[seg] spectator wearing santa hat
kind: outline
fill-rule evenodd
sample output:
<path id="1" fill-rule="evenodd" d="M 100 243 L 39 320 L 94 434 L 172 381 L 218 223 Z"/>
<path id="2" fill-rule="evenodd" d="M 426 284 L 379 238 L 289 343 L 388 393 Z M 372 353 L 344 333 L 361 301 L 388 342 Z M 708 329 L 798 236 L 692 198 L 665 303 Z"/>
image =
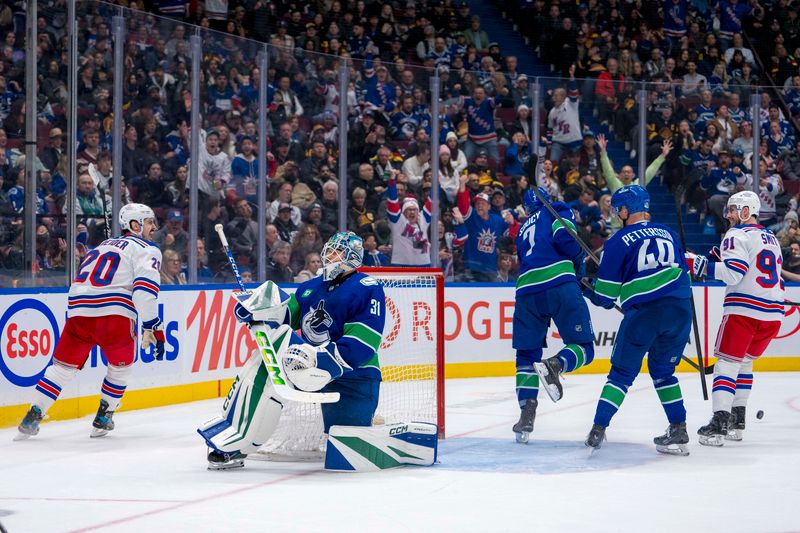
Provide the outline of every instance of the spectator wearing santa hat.
<path id="1" fill-rule="evenodd" d="M 430 198 L 427 199 L 421 213 L 418 200 L 410 195 L 405 196 L 401 204 L 398 199 L 397 182 L 392 178 L 388 184 L 386 193 L 387 199 L 387 212 L 392 232 L 392 266 L 408 266 L 421 267 L 430 266 L 430 244 L 428 234 L 428 228 L 431 218 L 431 211 Z"/>

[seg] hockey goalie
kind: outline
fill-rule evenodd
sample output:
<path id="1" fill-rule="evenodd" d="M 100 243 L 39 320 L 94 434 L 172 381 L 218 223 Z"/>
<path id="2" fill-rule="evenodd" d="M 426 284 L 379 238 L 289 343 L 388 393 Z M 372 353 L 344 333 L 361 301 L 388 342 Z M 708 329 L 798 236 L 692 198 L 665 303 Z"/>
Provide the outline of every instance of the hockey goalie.
<path id="1" fill-rule="evenodd" d="M 244 459 L 267 442 L 277 426 L 284 405 L 290 401 L 320 403 L 325 432 L 328 436 L 325 460 L 325 469 L 352 471 L 377 470 L 405 464 L 429 465 L 435 462 L 438 438 L 436 424 L 412 423 L 372 426 L 379 397 L 381 374 L 378 356 L 385 320 L 385 300 L 383 287 L 372 277 L 357 271 L 363 260 L 363 240 L 351 232 L 339 232 L 332 236 L 322 250 L 322 274 L 299 285 L 295 293 L 290 296 L 269 280 L 252 293 L 237 293 L 236 319 L 248 325 L 258 345 L 234 381 L 220 415 L 202 425 L 198 431 L 210 449 L 208 456 L 209 470 L 223 470 L 244 466 Z"/>

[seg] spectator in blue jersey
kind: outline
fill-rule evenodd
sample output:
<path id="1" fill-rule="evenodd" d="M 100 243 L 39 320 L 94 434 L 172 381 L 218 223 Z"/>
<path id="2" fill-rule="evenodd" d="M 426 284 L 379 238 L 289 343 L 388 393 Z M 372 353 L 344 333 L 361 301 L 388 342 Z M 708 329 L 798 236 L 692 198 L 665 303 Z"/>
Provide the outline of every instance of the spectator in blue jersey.
<path id="1" fill-rule="evenodd" d="M 485 193 L 478 193 L 474 199 L 474 206 L 470 206 L 470 194 L 466 187 L 467 176 L 462 176 L 460 180 L 458 198 L 458 208 L 453 210 L 454 216 L 456 239 L 453 246 L 459 246 L 464 248 L 464 254 L 465 276 L 467 281 L 478 281 L 487 282 L 495 280 L 497 273 L 497 261 L 498 245 L 501 238 L 509 232 L 509 223 L 500 216 L 490 212 L 490 197 Z M 516 223 L 509 214 L 508 219 L 511 223 Z"/>
<path id="2" fill-rule="evenodd" d="M 364 245 L 364 254 L 363 265 L 370 267 L 384 267 L 389 266 L 390 262 L 389 258 L 382 252 L 378 248 L 377 240 L 375 234 L 370 232 L 362 234 L 362 237 Z"/>
<path id="3" fill-rule="evenodd" d="M 742 25 L 745 18 L 753 12 L 754 7 L 760 7 L 757 0 L 752 0 L 748 3 L 741 0 L 721 0 L 716 3 L 715 6 L 719 13 L 719 35 L 721 48 L 723 52 L 731 45 L 734 34 L 742 32 Z"/>
<path id="4" fill-rule="evenodd" d="M 526 175 L 528 171 L 528 166 L 532 152 L 532 149 L 527 137 L 522 131 L 517 131 L 512 136 L 512 144 L 506 149 L 504 174 L 509 176 Z"/>
<path id="5" fill-rule="evenodd" d="M 400 99 L 400 106 L 391 118 L 393 137 L 398 140 L 409 141 L 414 138 L 415 133 L 421 124 L 421 117 L 414 111 L 414 101 L 412 95 L 403 95 Z"/>
<path id="6" fill-rule="evenodd" d="M 730 168 L 731 159 L 728 150 L 721 150 L 718 155 L 719 161 L 717 166 L 711 169 L 702 181 L 702 186 L 708 196 L 707 202 L 709 210 L 713 216 L 716 229 L 718 233 L 723 233 L 725 226 L 725 210 L 728 199 L 736 190 L 737 180 L 744 177 L 740 169 L 736 172 Z"/>
<path id="7" fill-rule="evenodd" d="M 585 287 L 584 295 L 596 305 L 609 309 L 618 297 L 625 312 L 611 356 L 611 369 L 597 405 L 594 422 L 585 443 L 589 447 L 599 449 L 605 440 L 605 432 L 641 369 L 644 356 L 648 355 L 648 369 L 669 424 L 666 434 L 653 439 L 659 453 L 688 456 L 688 434 L 686 428 L 686 412 L 678 380 L 675 371 L 687 342 L 691 328 L 691 281 L 683 250 L 675 233 L 663 224 L 649 222 L 649 195 L 645 189 L 636 185 L 624 186 L 613 194 L 611 205 L 624 226 L 606 242 L 594 290 Z"/>
<path id="8" fill-rule="evenodd" d="M 489 157 L 499 161 L 499 155 L 494 118 L 494 112 L 495 104 L 494 99 L 486 96 L 486 90 L 479 85 L 473 91 L 472 97 L 463 97 L 463 106 L 468 126 L 468 137 L 464 146 L 465 156 L 472 160 L 480 149 L 487 150 Z"/>

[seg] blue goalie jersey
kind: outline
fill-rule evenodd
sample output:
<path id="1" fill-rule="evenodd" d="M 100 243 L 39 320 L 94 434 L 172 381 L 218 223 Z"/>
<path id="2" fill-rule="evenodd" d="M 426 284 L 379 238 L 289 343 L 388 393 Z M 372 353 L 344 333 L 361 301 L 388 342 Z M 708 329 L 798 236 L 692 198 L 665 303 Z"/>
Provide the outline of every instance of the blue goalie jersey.
<path id="1" fill-rule="evenodd" d="M 640 222 L 621 229 L 606 241 L 595 287 L 598 296 L 613 301 L 619 297 L 622 308 L 626 309 L 634 305 L 644 303 L 665 297 L 684 298 L 691 298 L 691 282 L 684 252 L 674 232 L 664 225 L 650 222 Z"/>
<path id="2" fill-rule="evenodd" d="M 345 373 L 343 378 L 381 381 L 378 352 L 382 339 L 385 320 L 385 297 L 383 287 L 373 278 L 357 271 L 342 280 L 325 281 L 321 275 L 301 283 L 289 301 L 289 323 L 293 329 L 299 329 L 305 342 L 317 346 L 329 341 L 335 343 L 342 358 L 354 371 Z"/>

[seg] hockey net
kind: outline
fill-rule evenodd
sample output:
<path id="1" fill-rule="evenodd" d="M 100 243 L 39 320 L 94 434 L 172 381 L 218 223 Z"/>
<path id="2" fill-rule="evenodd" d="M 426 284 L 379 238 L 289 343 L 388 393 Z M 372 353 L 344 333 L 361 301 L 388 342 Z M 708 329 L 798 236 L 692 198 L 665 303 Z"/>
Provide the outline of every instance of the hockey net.
<path id="1" fill-rule="evenodd" d="M 436 423 L 439 427 L 440 437 L 444 438 L 444 297 L 443 276 L 439 269 L 385 268 L 363 268 L 359 270 L 373 276 L 384 288 L 386 299 L 386 317 L 383 338 L 379 353 L 382 376 L 379 404 L 373 421 L 373 425 L 411 421 Z M 319 460 L 324 452 L 326 441 L 319 405 L 286 401 L 278 427 L 268 442 L 252 457 L 268 460 Z"/>

